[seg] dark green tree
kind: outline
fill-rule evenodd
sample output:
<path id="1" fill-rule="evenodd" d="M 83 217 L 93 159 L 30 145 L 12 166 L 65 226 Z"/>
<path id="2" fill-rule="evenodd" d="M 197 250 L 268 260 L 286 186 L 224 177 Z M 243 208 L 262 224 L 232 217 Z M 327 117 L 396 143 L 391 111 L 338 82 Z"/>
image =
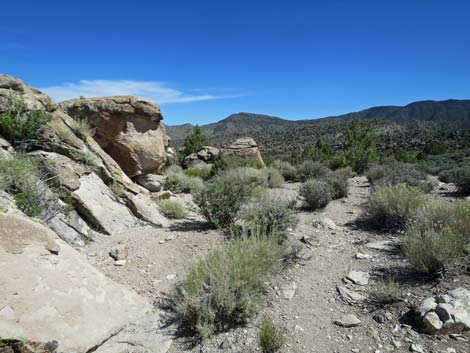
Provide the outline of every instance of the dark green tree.
<path id="1" fill-rule="evenodd" d="M 209 140 L 200 127 L 196 125 L 191 134 L 187 137 L 186 138 L 184 142 L 184 155 L 186 156 L 192 153 L 198 152 L 203 146 L 205 146 L 209 145 Z"/>
<path id="2" fill-rule="evenodd" d="M 374 128 L 370 122 L 361 121 L 358 119 L 354 119 L 350 124 L 348 128 L 343 142 L 347 164 L 355 171 L 361 173 L 365 171 L 370 165 L 378 159 L 377 150 L 377 134 Z"/>

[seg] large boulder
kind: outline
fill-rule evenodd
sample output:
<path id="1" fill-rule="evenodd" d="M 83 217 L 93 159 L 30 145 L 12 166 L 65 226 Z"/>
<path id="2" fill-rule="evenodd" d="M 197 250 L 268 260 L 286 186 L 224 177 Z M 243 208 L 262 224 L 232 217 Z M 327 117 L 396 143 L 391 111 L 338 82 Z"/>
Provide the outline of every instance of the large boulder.
<path id="1" fill-rule="evenodd" d="M 135 226 L 137 220 L 126 206 L 120 202 L 113 193 L 95 173 L 91 173 L 80 178 L 80 186 L 77 190 L 73 191 L 71 195 L 75 202 L 77 209 L 85 218 L 87 222 L 99 230 L 107 234 L 112 234 L 121 232 Z"/>
<path id="2" fill-rule="evenodd" d="M 263 160 L 257 144 L 253 138 L 248 137 L 244 137 L 238 139 L 232 144 L 228 147 L 224 149 L 224 154 L 234 156 L 245 158 L 250 158 L 255 160 L 260 166 L 264 167 L 264 162 Z"/>
<path id="3" fill-rule="evenodd" d="M 169 142 L 162 121 L 163 117 L 158 106 L 154 102 L 131 96 L 118 96 L 112 97 L 79 99 L 64 101 L 59 105 L 73 118 L 86 120 L 96 130 L 95 139 L 100 145 L 121 167 L 129 177 L 150 173 L 158 173 L 165 164 L 167 156 L 166 150 Z"/>
<path id="4" fill-rule="evenodd" d="M 60 239 L 49 229 L 21 215 L 11 215 L 0 214 L 0 286 L 2 295 L 0 295 L 0 338 L 5 339 L 13 339 L 58 345 L 57 352 L 87 352 L 97 347 L 110 338 L 147 314 L 151 309 L 149 302 L 123 286 L 114 282 L 89 264 L 86 258 Z M 55 250 L 50 248 L 55 244 Z"/>
<path id="5" fill-rule="evenodd" d="M 197 152 L 190 154 L 183 159 L 182 165 L 186 167 L 193 167 L 198 164 L 202 163 L 209 164 L 213 164 L 220 153 L 220 149 L 210 146 L 204 146 Z"/>

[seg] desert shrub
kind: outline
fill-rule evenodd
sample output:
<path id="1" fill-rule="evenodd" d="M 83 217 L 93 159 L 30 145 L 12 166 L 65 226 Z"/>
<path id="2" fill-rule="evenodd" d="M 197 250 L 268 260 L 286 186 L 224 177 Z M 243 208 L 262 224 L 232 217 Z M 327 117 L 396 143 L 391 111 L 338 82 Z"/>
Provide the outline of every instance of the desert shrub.
<path id="1" fill-rule="evenodd" d="M 324 207 L 331 201 L 333 193 L 334 192 L 331 186 L 326 181 L 314 179 L 309 179 L 301 186 L 300 190 L 300 194 L 304 199 L 307 207 L 313 210 Z"/>
<path id="2" fill-rule="evenodd" d="M 50 119 L 50 115 L 46 112 L 41 110 L 32 110 L 28 109 L 24 101 L 11 94 L 8 101 L 8 110 L 0 115 L 0 135 L 12 143 L 17 143 L 25 140 L 38 139 L 41 130 L 44 126 Z"/>
<path id="3" fill-rule="evenodd" d="M 227 168 L 225 169 L 232 169 L 242 167 L 247 167 L 251 168 L 260 169 L 264 167 L 262 163 L 256 159 L 251 157 L 244 157 L 238 156 L 226 155 L 225 157 L 227 164 Z"/>
<path id="4" fill-rule="evenodd" d="M 254 200 L 241 207 L 236 218 L 242 223 L 244 227 L 248 226 L 249 229 L 257 229 L 266 234 L 275 234 L 282 238 L 286 237 L 287 228 L 293 227 L 297 223 L 297 219 L 292 208 L 292 202 L 289 200 L 285 200 L 271 196 L 267 196 L 260 199 Z"/>
<path id="5" fill-rule="evenodd" d="M 17 155 L 10 157 L 0 157 L 0 188 L 12 194 L 18 207 L 26 214 L 31 217 L 42 216 L 47 217 L 53 210 L 56 203 L 52 199 L 52 195 L 43 179 L 42 175 L 37 165 L 29 158 L 23 155 Z"/>
<path id="6" fill-rule="evenodd" d="M 453 230 L 447 227 L 443 227 L 439 229 L 432 227 L 425 227 L 412 225 L 407 231 L 401 243 L 401 247 L 404 254 L 416 269 L 428 273 L 435 273 L 445 269 L 446 264 L 450 262 L 460 255 L 463 249 L 462 238 L 457 235 Z"/>
<path id="7" fill-rule="evenodd" d="M 166 171 L 167 177 L 166 181 L 165 186 L 168 190 L 178 193 L 191 193 L 196 192 L 203 187 L 203 183 L 202 179 L 198 177 L 194 177 L 186 175 L 179 166 L 172 166 Z"/>
<path id="8" fill-rule="evenodd" d="M 275 271 L 283 254 L 284 250 L 275 237 L 244 236 L 219 247 L 203 259 L 199 261 L 183 282 L 178 285 L 172 296 L 172 308 L 177 317 L 184 327 L 191 330 L 202 338 L 206 338 L 213 334 L 247 322 L 258 311 L 264 289 L 264 285 L 270 274 Z"/>
<path id="9" fill-rule="evenodd" d="M 283 330 L 276 326 L 274 322 L 266 316 L 263 320 L 259 329 L 258 340 L 260 348 L 263 353 L 274 353 L 280 350 L 280 349 L 284 343 L 284 334 Z"/>
<path id="10" fill-rule="evenodd" d="M 211 175 L 212 166 L 209 164 L 204 163 L 200 163 L 195 165 L 184 170 L 184 172 L 187 176 L 194 177 L 198 177 L 204 180 L 208 179 Z"/>
<path id="11" fill-rule="evenodd" d="M 83 119 L 74 119 L 72 124 L 71 129 L 76 136 L 84 140 L 85 140 L 90 137 L 92 137 L 95 133 L 95 131 L 87 121 Z"/>
<path id="12" fill-rule="evenodd" d="M 297 173 L 297 169 L 288 162 L 279 160 L 274 160 L 271 166 L 279 171 L 284 178 L 286 180 L 291 181 L 296 179 Z"/>
<path id="13" fill-rule="evenodd" d="M 354 173 L 351 167 L 343 167 L 345 168 L 340 168 L 333 171 L 332 174 L 332 175 L 343 178 L 349 179 L 357 175 L 356 174 L 355 171 Z"/>
<path id="14" fill-rule="evenodd" d="M 200 209 L 201 214 L 211 223 L 217 227 L 223 228 L 230 227 L 235 221 L 236 215 L 240 208 L 250 197 L 253 190 L 258 184 L 256 184 L 257 176 L 248 171 L 249 168 L 238 168 L 221 174 L 212 179 L 201 189 L 194 194 L 194 200 Z"/>
<path id="15" fill-rule="evenodd" d="M 459 192 L 463 194 L 470 194 L 470 166 L 464 166 L 452 169 L 449 171 L 441 172 L 440 176 L 440 180 L 444 182 L 450 182 L 454 183 L 457 187 Z"/>
<path id="16" fill-rule="evenodd" d="M 383 305 L 390 304 L 397 302 L 401 300 L 401 293 L 399 283 L 395 279 L 391 277 L 385 278 L 380 278 L 371 288 L 369 295 L 370 300 L 379 305 Z"/>
<path id="17" fill-rule="evenodd" d="M 269 190 L 267 187 L 259 186 L 255 186 L 252 190 L 250 194 L 253 199 L 261 199 L 265 197 L 269 194 Z"/>
<path id="18" fill-rule="evenodd" d="M 297 167 L 297 178 L 301 181 L 305 181 L 308 179 L 317 178 L 323 178 L 331 172 L 326 166 L 319 162 L 315 162 L 310 160 L 305 161 Z"/>
<path id="19" fill-rule="evenodd" d="M 403 184 L 379 188 L 369 198 L 366 208 L 365 218 L 368 223 L 376 226 L 389 228 L 402 227 L 410 220 L 420 206 L 421 207 L 426 201 L 426 197 L 419 189 Z"/>
<path id="20" fill-rule="evenodd" d="M 332 194 L 331 195 L 332 199 L 338 199 L 342 198 L 347 197 L 349 189 L 348 178 L 345 177 L 340 175 L 331 175 L 327 177 L 326 176 L 325 181 L 331 186 L 332 190 Z"/>
<path id="21" fill-rule="evenodd" d="M 267 185 L 271 188 L 277 188 L 282 187 L 282 186 L 284 182 L 284 178 L 280 172 L 276 169 L 271 167 L 263 169 L 263 172 L 266 176 L 267 181 Z"/>
<path id="22" fill-rule="evenodd" d="M 326 161 L 326 165 L 332 170 L 335 170 L 347 167 L 347 162 L 345 156 L 341 155 L 335 155 Z"/>
<path id="23" fill-rule="evenodd" d="M 182 219 L 186 217 L 186 211 L 184 207 L 180 202 L 172 200 L 164 199 L 162 200 L 158 200 L 158 204 L 160 208 L 160 209 L 164 215 L 170 218 L 177 219 Z"/>
<path id="24" fill-rule="evenodd" d="M 229 170 L 223 174 L 231 180 L 238 182 L 244 182 L 255 186 L 259 186 L 268 187 L 268 175 L 263 170 L 250 167 L 237 167 L 237 168 Z"/>
<path id="25" fill-rule="evenodd" d="M 366 175 L 373 188 L 396 185 L 403 183 L 417 188 L 426 193 L 431 192 L 434 186 L 432 182 L 427 179 L 427 174 L 416 166 L 417 165 L 402 163 L 392 163 L 394 164 L 382 165 L 376 165 L 372 167 L 367 171 Z"/>

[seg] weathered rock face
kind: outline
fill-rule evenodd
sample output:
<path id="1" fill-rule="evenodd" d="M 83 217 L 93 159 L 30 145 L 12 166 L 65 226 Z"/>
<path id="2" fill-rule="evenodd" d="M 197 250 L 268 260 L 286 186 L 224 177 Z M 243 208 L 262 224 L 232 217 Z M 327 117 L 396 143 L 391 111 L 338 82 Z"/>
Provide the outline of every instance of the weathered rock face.
<path id="1" fill-rule="evenodd" d="M 134 321 L 141 318 L 152 308 L 146 300 L 122 286 L 115 283 L 88 263 L 85 257 L 56 237 L 54 233 L 42 225 L 22 216 L 0 214 L 0 286 L 2 295 L 0 297 L 0 337 L 46 343 L 56 341 L 59 352 L 85 352 L 98 345 Z M 54 255 L 47 247 L 51 241 L 61 248 L 58 255 Z"/>
<path id="2" fill-rule="evenodd" d="M 126 206 L 117 201 L 115 196 L 112 192 L 95 173 L 91 173 L 80 178 L 80 187 L 71 194 L 75 201 L 78 209 L 84 216 L 88 222 L 101 231 L 110 234 L 121 232 L 134 226 L 137 221 Z"/>
<path id="3" fill-rule="evenodd" d="M 96 130 L 95 139 L 100 145 L 121 167 L 129 177 L 150 173 L 158 173 L 165 163 L 167 156 L 166 150 L 169 142 L 162 120 L 163 118 L 159 108 L 155 103 L 132 96 L 118 96 L 112 97 L 69 100 L 59 105 L 71 116 L 77 119 L 83 119 L 89 122 Z"/>
<path id="4" fill-rule="evenodd" d="M 163 190 L 167 177 L 163 175 L 149 174 L 144 174 L 146 175 L 141 175 L 136 177 L 135 180 L 138 184 L 142 186 L 151 192 L 158 192 Z"/>
<path id="5" fill-rule="evenodd" d="M 263 160 L 257 144 L 252 138 L 248 137 L 244 137 L 237 140 L 231 145 L 224 150 L 224 154 L 230 155 L 247 158 L 252 158 L 258 162 L 260 166 L 264 166 L 264 162 Z"/>
<path id="6" fill-rule="evenodd" d="M 422 325 L 423 331 L 429 334 L 440 334 L 457 333 L 470 330 L 470 290 L 463 288 L 457 288 L 447 293 L 425 299 L 420 306 L 416 310 Z"/>

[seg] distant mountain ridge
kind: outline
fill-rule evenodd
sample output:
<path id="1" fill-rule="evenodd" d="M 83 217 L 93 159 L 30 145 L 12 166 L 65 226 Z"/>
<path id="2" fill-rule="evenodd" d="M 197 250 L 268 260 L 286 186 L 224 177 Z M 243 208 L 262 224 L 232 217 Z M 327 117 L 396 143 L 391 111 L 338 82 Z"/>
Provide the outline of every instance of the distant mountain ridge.
<path id="1" fill-rule="evenodd" d="M 399 132 L 402 139 L 409 127 L 415 132 L 421 130 L 429 134 L 438 126 L 470 127 L 470 100 L 461 100 L 451 99 L 442 101 L 434 101 L 430 100 L 414 102 L 404 106 L 378 106 L 359 111 L 336 116 L 331 116 L 318 119 L 294 120 L 289 120 L 267 115 L 247 113 L 243 112 L 232 115 L 218 122 L 200 126 L 209 137 L 215 145 L 223 146 L 242 136 L 249 136 L 255 138 L 262 149 L 274 149 L 280 152 L 285 144 L 290 144 L 289 149 L 296 147 L 300 148 L 310 141 L 323 135 L 333 140 L 345 129 L 345 123 L 355 118 L 381 121 L 380 126 L 381 131 L 386 131 L 387 136 L 391 141 L 394 135 L 390 131 Z M 176 146 L 181 145 L 187 135 L 191 133 L 195 125 L 187 124 L 167 127 L 167 132 Z"/>

